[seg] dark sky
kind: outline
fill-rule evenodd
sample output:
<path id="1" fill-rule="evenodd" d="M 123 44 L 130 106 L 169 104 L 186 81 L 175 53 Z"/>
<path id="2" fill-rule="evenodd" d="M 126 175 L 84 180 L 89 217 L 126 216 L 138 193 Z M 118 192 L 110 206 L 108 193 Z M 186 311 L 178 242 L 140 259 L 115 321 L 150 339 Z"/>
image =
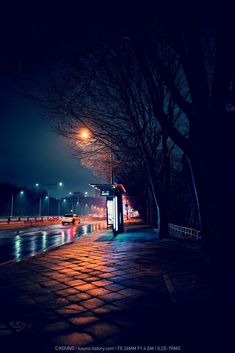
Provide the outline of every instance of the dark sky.
<path id="1" fill-rule="evenodd" d="M 21 185 L 30 186 L 37 182 L 42 184 L 53 183 L 62 180 L 64 184 L 64 193 L 77 190 L 85 191 L 88 187 L 88 183 L 98 181 L 91 172 L 82 168 L 78 161 L 71 157 L 64 141 L 52 131 L 48 122 L 42 118 L 41 113 L 37 107 L 17 94 L 19 87 L 26 86 L 29 91 L 35 84 L 35 77 L 47 77 L 52 67 L 56 67 L 58 61 L 73 62 L 78 56 L 94 47 L 99 47 L 99 41 L 108 36 L 115 39 L 116 34 L 125 36 L 125 23 L 130 23 L 138 13 L 143 21 L 146 7 L 146 0 L 138 7 L 139 2 L 133 1 L 98 0 L 74 1 L 61 1 L 53 2 L 40 0 L 27 3 L 17 1 L 2 5 L 0 11 L 0 73 L 1 77 L 0 86 L 0 116 L 1 120 L 0 145 L 0 162 L 1 168 L 0 181 L 8 181 Z M 148 13 L 155 13 L 151 9 Z"/>
<path id="2" fill-rule="evenodd" d="M 0 163 L 1 167 L 0 182 L 11 182 L 21 186 L 25 186 L 32 187 L 36 182 L 43 184 L 56 183 L 63 180 L 64 187 L 60 190 L 55 187 L 50 188 L 51 194 L 57 196 L 63 196 L 67 194 L 71 191 L 93 191 L 87 184 L 98 180 L 90 171 L 82 167 L 77 159 L 72 157 L 64 139 L 55 133 L 48 122 L 33 105 L 19 97 L 13 97 L 13 94 L 7 105 L 1 113 L 0 148 Z"/>
<path id="3" fill-rule="evenodd" d="M 13 182 L 20 185 L 31 186 L 36 182 L 43 183 L 52 183 L 62 180 L 64 184 L 64 193 L 77 190 L 86 191 L 89 182 L 97 181 L 91 172 L 82 168 L 78 161 L 70 156 L 64 141 L 52 131 L 48 122 L 42 118 L 41 113 L 37 107 L 16 93 L 25 82 L 29 91 L 34 83 L 35 72 L 40 77 L 47 77 L 51 67 L 55 67 L 58 61 L 71 61 L 76 60 L 76 56 L 89 50 L 93 46 L 98 47 L 103 34 L 110 36 L 115 39 L 116 34 L 126 37 L 125 24 L 136 23 L 140 26 L 143 19 L 148 22 L 149 16 L 159 13 L 159 6 L 157 1 L 136 1 L 94 0 L 60 1 L 54 2 L 41 0 L 28 3 L 21 1 L 6 2 L 0 9 L 0 120 L 0 164 L 1 168 L 0 181 Z M 184 15 L 176 2 L 175 9 L 164 0 L 164 8 L 172 20 L 177 18 L 180 13 L 184 22 Z M 147 8 L 147 4 L 152 3 L 152 7 Z M 153 8 L 157 3 L 158 9 Z"/>
<path id="4" fill-rule="evenodd" d="M 81 5 L 76 11 L 74 6 L 64 5 L 51 6 L 42 3 L 28 7 L 21 4 L 13 8 L 9 6 L 1 10 L 0 43 L 1 54 L 0 61 L 0 71 L 2 79 L 0 85 L 0 117 L 1 121 L 0 138 L 0 163 L 1 169 L 0 182 L 11 182 L 23 186 L 32 186 L 37 182 L 42 184 L 53 183 L 63 181 L 64 185 L 63 189 L 58 193 L 56 188 L 51 188 L 51 194 L 63 196 L 72 191 L 92 191 L 88 184 L 99 180 L 90 171 L 82 167 L 78 161 L 70 155 L 64 140 L 54 132 L 38 108 L 24 98 L 18 93 L 19 87 L 27 81 L 29 90 L 33 77 L 33 72 L 37 71 L 39 74 L 47 75 L 50 66 L 55 59 L 68 53 L 66 48 L 70 48 L 76 43 L 77 47 L 83 47 L 93 37 L 95 22 L 95 11 L 90 11 Z"/>

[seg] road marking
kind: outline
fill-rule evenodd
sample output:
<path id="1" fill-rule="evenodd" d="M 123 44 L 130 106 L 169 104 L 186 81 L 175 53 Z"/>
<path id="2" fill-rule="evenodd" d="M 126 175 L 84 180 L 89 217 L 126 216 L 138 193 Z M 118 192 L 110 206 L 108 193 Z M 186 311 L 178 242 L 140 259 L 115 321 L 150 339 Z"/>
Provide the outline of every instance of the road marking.
<path id="1" fill-rule="evenodd" d="M 170 296 L 172 303 L 177 303 L 176 296 L 176 294 L 175 289 L 171 280 L 168 274 L 164 274 L 163 277 L 164 280 Z"/>

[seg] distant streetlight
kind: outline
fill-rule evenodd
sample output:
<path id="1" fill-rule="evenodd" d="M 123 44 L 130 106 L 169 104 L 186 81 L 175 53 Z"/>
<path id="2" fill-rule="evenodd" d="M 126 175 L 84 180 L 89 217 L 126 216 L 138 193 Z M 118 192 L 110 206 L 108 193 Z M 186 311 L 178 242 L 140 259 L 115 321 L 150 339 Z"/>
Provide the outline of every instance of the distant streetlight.
<path id="1" fill-rule="evenodd" d="M 66 213 L 67 202 L 66 198 L 64 198 L 60 201 L 62 201 L 62 205 L 60 204 L 61 211 L 62 213 Z"/>
<path id="2" fill-rule="evenodd" d="M 40 218 L 41 214 L 41 194 L 39 197 L 39 212 L 38 213 Z M 40 183 L 36 183 L 35 185 L 38 190 L 39 184 Z"/>
<path id="3" fill-rule="evenodd" d="M 41 197 L 40 195 L 39 202 L 39 217 L 41 217 Z"/>
<path id="4" fill-rule="evenodd" d="M 58 199 L 58 216 L 62 215 L 61 214 L 61 199 Z M 63 200 L 63 203 L 67 202 L 66 201 L 65 197 Z"/>
<path id="5" fill-rule="evenodd" d="M 39 188 L 39 186 L 48 186 L 46 187 L 57 186 L 61 187 L 63 186 L 63 182 L 59 181 L 61 182 L 55 183 L 49 184 L 51 183 L 45 184 L 41 184 L 37 183 L 35 184 L 36 188 Z M 47 194 L 46 199 L 48 199 L 48 216 L 50 212 L 50 199 L 49 190 L 47 190 Z M 39 203 L 39 217 L 41 214 L 41 198 L 40 196 Z"/>
<path id="6" fill-rule="evenodd" d="M 12 191 L 11 202 L 11 213 L 10 217 L 13 217 L 14 207 L 14 191 Z M 22 195 L 24 194 L 24 192 L 22 189 L 19 194 Z"/>

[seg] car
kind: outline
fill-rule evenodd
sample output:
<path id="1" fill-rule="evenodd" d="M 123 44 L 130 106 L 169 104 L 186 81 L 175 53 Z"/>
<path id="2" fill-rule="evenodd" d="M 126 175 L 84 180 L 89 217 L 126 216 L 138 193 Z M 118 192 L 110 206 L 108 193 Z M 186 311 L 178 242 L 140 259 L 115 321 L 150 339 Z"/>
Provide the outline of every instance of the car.
<path id="1" fill-rule="evenodd" d="M 79 217 L 75 214 L 65 214 L 61 219 L 62 226 L 63 225 L 68 224 L 72 224 L 74 225 L 76 223 L 80 223 L 80 221 Z"/>

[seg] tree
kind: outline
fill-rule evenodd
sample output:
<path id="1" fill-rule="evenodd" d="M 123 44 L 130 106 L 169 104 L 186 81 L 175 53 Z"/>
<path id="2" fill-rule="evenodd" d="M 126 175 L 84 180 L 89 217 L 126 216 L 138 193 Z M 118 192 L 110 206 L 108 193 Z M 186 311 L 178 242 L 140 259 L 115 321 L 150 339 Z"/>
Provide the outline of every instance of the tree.
<path id="1" fill-rule="evenodd" d="M 187 15 L 184 19 L 176 11 L 175 18 L 165 15 L 164 22 L 151 16 L 145 22 L 141 15 L 135 18 L 136 22 L 129 27 L 129 38 L 135 49 L 137 60 L 145 78 L 152 103 L 154 113 L 164 131 L 184 153 L 188 160 L 199 206 L 205 253 L 212 272 L 227 274 L 235 268 L 232 252 L 234 245 L 234 238 L 231 232 L 232 227 L 231 192 L 235 189 L 231 171 L 231 164 L 234 158 L 231 152 L 231 130 L 233 123 L 233 112 L 229 111 L 227 105 L 234 78 L 234 66 L 235 52 L 233 44 L 234 25 L 230 18 L 224 18 L 221 23 L 212 17 L 205 23 L 201 17 Z M 155 82 L 154 77 L 155 71 L 160 75 L 173 100 L 186 116 L 189 124 L 189 135 L 185 137 L 177 127 L 159 109 L 159 100 L 158 87 Z M 187 100 L 184 91 L 177 84 L 170 67 L 161 55 L 163 48 L 177 55 L 181 70 L 181 75 L 190 94 Z"/>
<path id="2" fill-rule="evenodd" d="M 154 114 L 150 95 L 143 75 L 136 60 L 133 50 L 129 43 L 122 40 L 107 51 L 99 50 L 94 52 L 79 60 L 77 67 L 65 66 L 51 75 L 47 89 L 43 88 L 44 95 L 38 98 L 53 115 L 57 131 L 67 137 L 74 151 L 86 166 L 94 168 L 99 174 L 108 169 L 110 149 L 112 149 L 113 163 L 116 179 L 126 175 L 123 170 L 131 172 L 131 163 L 133 168 L 138 164 L 145 172 L 144 179 L 148 189 L 147 198 L 151 203 L 150 210 L 158 214 L 157 218 L 151 217 L 154 223 L 159 222 L 160 233 L 163 237 L 168 235 L 170 174 L 170 158 L 174 149 L 172 143 L 162 128 Z M 182 118 L 180 109 L 177 109 L 165 88 L 160 77 L 156 75 L 159 97 L 159 109 L 176 123 Z M 78 134 L 82 128 L 86 128 L 90 136 L 86 141 Z M 176 75 L 178 70 L 176 61 L 174 57 L 170 60 Z M 141 170 L 140 175 L 144 176 Z"/>

